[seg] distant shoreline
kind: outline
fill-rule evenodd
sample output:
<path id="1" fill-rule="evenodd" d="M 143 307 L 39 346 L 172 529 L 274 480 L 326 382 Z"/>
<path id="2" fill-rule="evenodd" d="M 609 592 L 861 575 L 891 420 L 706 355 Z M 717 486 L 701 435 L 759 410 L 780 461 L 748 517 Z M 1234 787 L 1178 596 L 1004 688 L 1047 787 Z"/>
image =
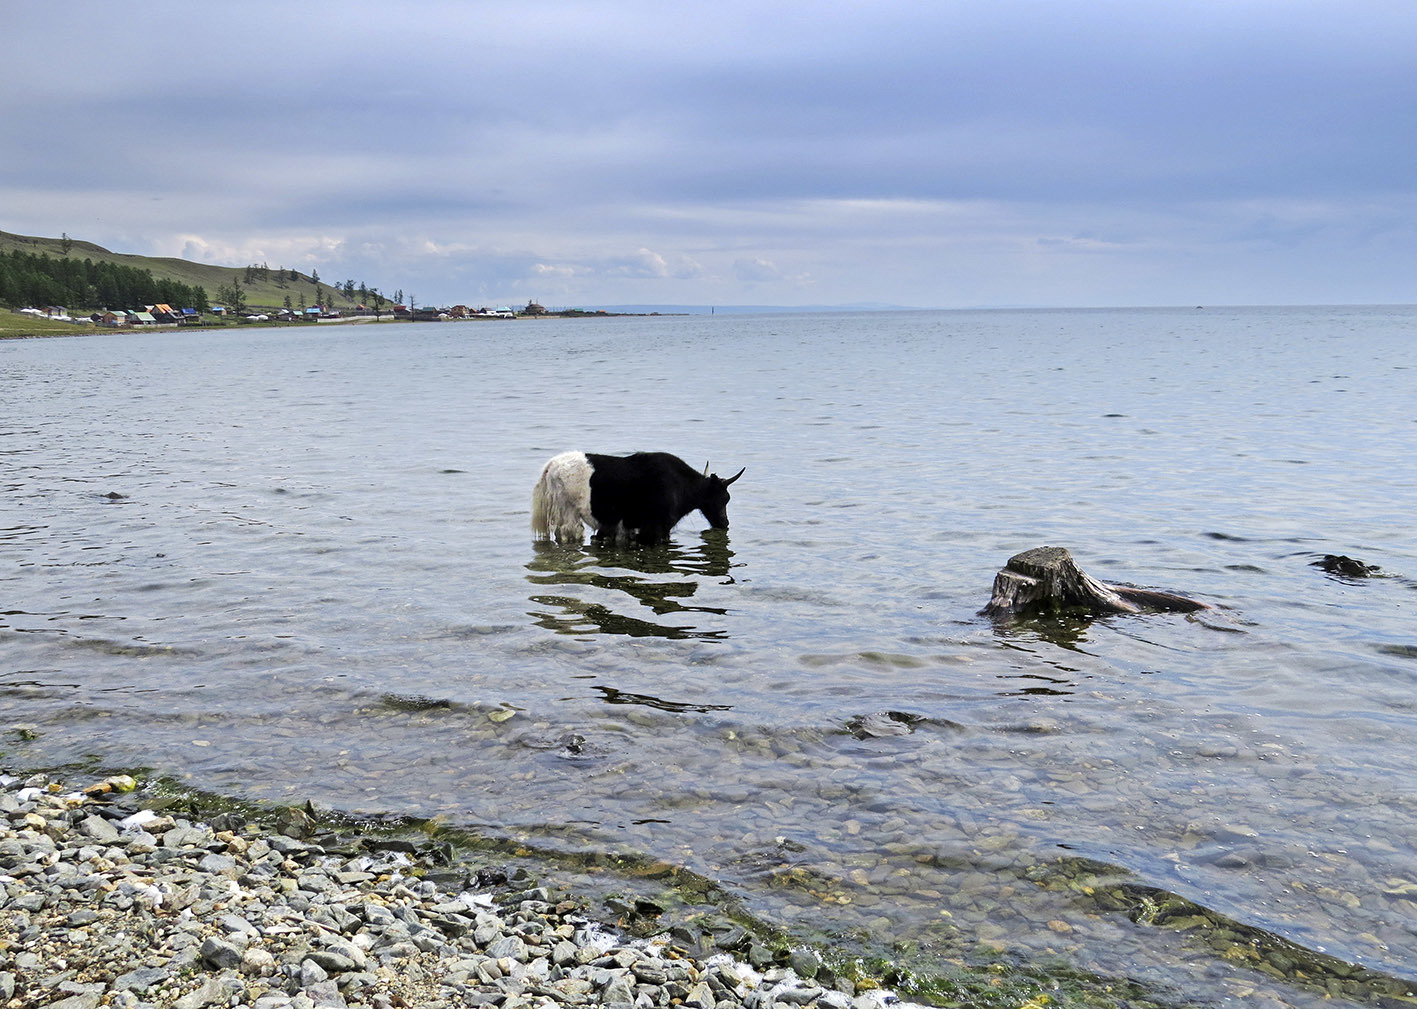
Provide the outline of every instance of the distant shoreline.
<path id="1" fill-rule="evenodd" d="M 94 325 L 63 323 L 41 317 L 19 316 L 17 312 L 0 314 L 0 340 L 59 338 L 90 335 L 120 335 L 138 332 L 229 331 L 256 329 L 303 329 L 312 327 L 310 322 L 284 322 L 274 319 L 262 322 L 242 322 L 192 326 L 177 324 L 163 324 L 146 326 L 102 327 Z M 676 317 L 674 313 L 650 312 L 646 313 L 583 311 L 571 310 L 563 312 L 548 312 L 543 315 L 516 316 L 514 320 L 473 318 L 459 319 L 401 319 L 388 312 L 381 316 L 353 315 L 319 319 L 314 325 L 325 326 L 368 324 L 439 324 L 447 322 L 479 322 L 562 319 L 574 320 L 636 317 L 643 318 Z M 21 322 L 18 328 L 11 330 L 5 327 L 10 315 L 26 320 L 40 321 L 66 328 L 42 331 L 25 329 L 27 322 Z"/>

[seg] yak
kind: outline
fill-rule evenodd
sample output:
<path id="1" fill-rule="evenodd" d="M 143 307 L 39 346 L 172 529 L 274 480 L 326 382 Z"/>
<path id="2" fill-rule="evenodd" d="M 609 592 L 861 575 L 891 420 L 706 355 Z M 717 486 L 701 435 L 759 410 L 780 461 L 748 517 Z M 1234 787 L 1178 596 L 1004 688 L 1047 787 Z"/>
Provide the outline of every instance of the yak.
<path id="1" fill-rule="evenodd" d="M 744 469 L 726 480 L 706 471 L 701 474 L 675 455 L 661 452 L 645 452 L 616 456 L 571 451 L 558 454 L 547 462 L 533 491 L 531 524 L 535 539 L 582 542 L 585 525 L 597 536 L 651 545 L 667 541 L 674 526 L 691 511 L 699 510 L 714 529 L 728 529 L 729 486 L 742 476 Z"/>

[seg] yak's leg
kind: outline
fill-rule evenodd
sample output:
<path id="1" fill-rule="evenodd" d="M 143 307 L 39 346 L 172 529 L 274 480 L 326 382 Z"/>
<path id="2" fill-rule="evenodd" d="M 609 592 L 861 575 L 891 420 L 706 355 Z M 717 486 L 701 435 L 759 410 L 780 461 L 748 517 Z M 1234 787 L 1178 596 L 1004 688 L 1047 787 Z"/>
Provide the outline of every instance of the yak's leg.
<path id="1" fill-rule="evenodd" d="M 668 541 L 670 537 L 670 527 L 661 523 L 647 523 L 636 531 L 636 541 L 643 545 L 656 545 Z"/>

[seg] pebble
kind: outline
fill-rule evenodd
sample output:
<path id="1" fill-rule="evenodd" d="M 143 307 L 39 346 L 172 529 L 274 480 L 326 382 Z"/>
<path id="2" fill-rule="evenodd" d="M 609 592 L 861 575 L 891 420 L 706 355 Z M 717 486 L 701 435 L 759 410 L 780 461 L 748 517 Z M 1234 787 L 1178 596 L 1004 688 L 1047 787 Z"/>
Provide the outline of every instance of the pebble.
<path id="1" fill-rule="evenodd" d="M 263 1009 L 455 1009 L 572 1009 L 597 1006 L 708 1009 L 757 1009 L 777 1004 L 820 1009 L 881 1009 L 882 991 L 854 996 L 849 982 L 822 988 L 817 954 L 797 950 L 794 969 L 774 966 L 768 975 L 725 954 L 694 960 L 666 936 L 632 941 L 580 914 L 580 902 L 560 899 L 523 878 L 491 892 L 450 892 L 419 876 L 437 865 L 419 857 L 416 846 L 379 837 L 377 843 L 342 845 L 334 852 L 287 834 L 300 832 L 299 816 L 268 829 L 223 813 L 215 826 L 145 809 L 131 779 L 119 775 L 77 790 L 40 774 L 23 780 L 0 772 L 0 1006 L 65 1008 L 192 1009 L 247 1006 Z"/>

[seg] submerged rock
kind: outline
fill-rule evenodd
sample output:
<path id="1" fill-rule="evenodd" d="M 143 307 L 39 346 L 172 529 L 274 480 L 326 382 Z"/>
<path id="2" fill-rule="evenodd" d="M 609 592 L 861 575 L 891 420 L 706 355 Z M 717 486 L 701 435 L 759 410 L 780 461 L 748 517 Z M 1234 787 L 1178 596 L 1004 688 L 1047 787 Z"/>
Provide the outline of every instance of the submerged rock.
<path id="1" fill-rule="evenodd" d="M 892 710 L 875 712 L 850 719 L 846 724 L 851 733 L 861 739 L 866 738 L 907 735 L 914 731 L 914 725 L 924 720 L 923 716 Z"/>
<path id="2" fill-rule="evenodd" d="M 1318 560 L 1312 562 L 1311 566 L 1318 567 L 1330 574 L 1338 575 L 1345 578 L 1363 578 L 1370 577 L 1378 573 L 1381 569 L 1375 565 L 1370 565 L 1357 559 L 1344 555 L 1337 555 L 1327 554 Z"/>

